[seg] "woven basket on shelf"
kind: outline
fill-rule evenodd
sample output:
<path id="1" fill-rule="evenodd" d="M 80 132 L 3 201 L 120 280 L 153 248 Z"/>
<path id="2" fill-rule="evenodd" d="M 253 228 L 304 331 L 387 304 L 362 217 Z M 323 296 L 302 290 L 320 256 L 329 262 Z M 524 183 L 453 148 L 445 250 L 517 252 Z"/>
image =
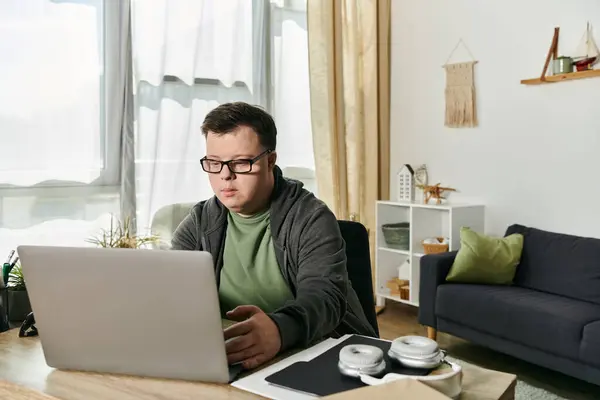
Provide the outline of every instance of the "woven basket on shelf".
<path id="1" fill-rule="evenodd" d="M 447 243 L 441 243 L 445 240 L 444 239 L 443 237 L 437 237 L 435 238 L 439 243 L 432 244 L 434 243 L 425 243 L 423 240 L 422 244 L 424 249 L 424 254 L 431 254 L 442 253 L 447 252 L 449 247 Z"/>

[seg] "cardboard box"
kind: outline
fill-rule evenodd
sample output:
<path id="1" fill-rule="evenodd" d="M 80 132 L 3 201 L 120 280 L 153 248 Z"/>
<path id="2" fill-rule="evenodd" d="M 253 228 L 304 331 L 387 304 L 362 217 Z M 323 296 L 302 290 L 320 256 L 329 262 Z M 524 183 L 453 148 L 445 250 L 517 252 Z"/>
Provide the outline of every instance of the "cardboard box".
<path id="1" fill-rule="evenodd" d="M 409 281 L 407 280 L 396 278 L 392 278 L 386 282 L 386 287 L 390 290 L 390 294 L 395 295 L 400 295 L 401 293 L 401 288 L 409 285 Z"/>
<path id="2" fill-rule="evenodd" d="M 451 398 L 414 379 L 407 378 L 380 385 L 368 386 L 358 389 L 348 391 L 324 397 L 322 399 L 333 400 L 362 400 L 366 399 L 389 400 L 411 399 L 426 400 L 448 400 Z"/>

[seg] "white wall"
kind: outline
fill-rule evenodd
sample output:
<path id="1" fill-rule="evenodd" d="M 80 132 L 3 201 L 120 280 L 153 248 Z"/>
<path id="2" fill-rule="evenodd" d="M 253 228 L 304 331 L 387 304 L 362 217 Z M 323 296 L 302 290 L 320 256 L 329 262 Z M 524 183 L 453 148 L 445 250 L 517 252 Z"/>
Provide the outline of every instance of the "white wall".
<path id="1" fill-rule="evenodd" d="M 600 77 L 590 79 L 535 86 L 520 85 L 520 79 L 539 77 L 556 25 L 561 27 L 559 54 L 573 52 L 582 38 L 588 20 L 594 25 L 596 42 L 600 45 L 600 0 L 506 0 L 500 1 L 464 0 L 394 0 L 392 4 L 391 131 L 391 195 L 396 193 L 395 174 L 403 163 L 427 164 L 431 183 L 440 183 L 459 189 L 448 198 L 456 202 L 463 200 L 479 201 L 486 205 L 486 233 L 501 235 L 509 224 L 518 223 L 561 232 L 600 237 Z M 444 127 L 444 99 L 445 73 L 442 66 L 461 36 L 479 62 L 475 71 L 480 126 L 476 128 L 452 129 Z M 450 62 L 466 61 L 469 54 L 460 49 Z"/>

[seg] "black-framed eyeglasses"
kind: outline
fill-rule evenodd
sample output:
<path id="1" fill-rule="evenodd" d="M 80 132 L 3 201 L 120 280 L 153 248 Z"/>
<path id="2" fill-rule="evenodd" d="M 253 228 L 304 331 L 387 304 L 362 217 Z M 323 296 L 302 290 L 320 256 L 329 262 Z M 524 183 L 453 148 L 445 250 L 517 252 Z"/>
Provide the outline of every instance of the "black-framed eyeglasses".
<path id="1" fill-rule="evenodd" d="M 224 161 L 210 159 L 205 156 L 200 160 L 203 170 L 208 173 L 215 174 L 220 173 L 225 165 L 226 165 L 232 173 L 241 174 L 251 173 L 252 169 L 252 166 L 259 160 L 266 155 L 272 152 L 271 150 L 266 150 L 252 159 L 239 159 Z"/>

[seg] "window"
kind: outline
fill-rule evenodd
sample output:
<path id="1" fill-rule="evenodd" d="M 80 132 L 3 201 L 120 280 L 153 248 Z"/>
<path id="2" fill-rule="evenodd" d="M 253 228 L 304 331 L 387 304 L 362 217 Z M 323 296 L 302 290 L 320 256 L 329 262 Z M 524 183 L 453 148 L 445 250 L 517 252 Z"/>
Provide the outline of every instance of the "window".
<path id="1" fill-rule="evenodd" d="M 25 5 L 21 0 L 5 0 L 0 3 L 0 52 L 4 55 L 0 64 L 0 86 L 3 94 L 0 98 L 0 146 L 6 150 L 0 160 L 0 186 L 5 187 L 54 186 L 100 184 L 117 184 L 119 165 L 118 149 L 120 132 L 106 132 L 105 115 L 106 48 L 105 33 L 105 22 L 112 9 L 101 0 L 31 0 Z"/>
<path id="2" fill-rule="evenodd" d="M 0 161 L 0 253 L 23 243 L 70 244 L 84 244 L 84 237 L 96 231 L 100 220 L 118 211 L 118 199 L 120 132 L 107 129 L 106 99 L 111 97 L 110 89 L 106 86 L 115 70 L 113 54 L 119 40 L 110 28 L 118 18 L 117 2 L 95 0 L 1 0 L 0 5 L 0 108 L 0 148 L 4 151 Z"/>
<path id="3" fill-rule="evenodd" d="M 138 229 L 143 230 L 151 226 L 153 217 L 160 208 L 177 203 L 193 203 L 213 196 L 207 176 L 201 169 L 199 161 L 206 153 L 200 127 L 206 113 L 218 105 L 230 101 L 243 101 L 264 106 L 274 115 L 278 128 L 278 164 L 286 171 L 303 170 L 302 177 L 309 177 L 305 170 L 314 171 L 308 80 L 308 56 L 306 22 L 306 0 L 293 1 L 271 0 L 189 0 L 148 2 L 143 0 L 132 0 L 132 22 L 136 115 L 136 197 Z"/>
<path id="4" fill-rule="evenodd" d="M 286 176 L 302 181 L 307 189 L 315 193 L 317 192 L 311 122 L 309 80 L 306 0 L 278 0 L 271 2 L 271 68 L 273 72 L 272 83 L 272 112 L 277 121 L 281 144 L 278 149 L 280 163 Z"/>

